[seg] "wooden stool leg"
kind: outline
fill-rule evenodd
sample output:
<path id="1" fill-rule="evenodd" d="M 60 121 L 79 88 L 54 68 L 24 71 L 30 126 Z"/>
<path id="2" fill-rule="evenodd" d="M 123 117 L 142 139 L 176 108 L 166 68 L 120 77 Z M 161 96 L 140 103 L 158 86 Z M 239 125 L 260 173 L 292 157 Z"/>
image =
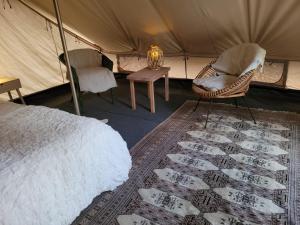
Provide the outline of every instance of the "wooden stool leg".
<path id="1" fill-rule="evenodd" d="M 150 107 L 151 113 L 155 113 L 155 105 L 154 90 L 154 82 L 150 81 L 148 82 L 148 86 L 150 97 Z"/>
<path id="2" fill-rule="evenodd" d="M 169 84 L 168 73 L 166 73 L 165 78 L 165 101 L 169 101 Z"/>
<path id="3" fill-rule="evenodd" d="M 10 91 L 8 91 L 8 95 L 10 100 L 13 101 L 12 95 Z"/>
<path id="4" fill-rule="evenodd" d="M 21 93 L 19 89 L 16 89 L 18 95 L 22 103 L 22 104 L 26 105 L 25 101 L 24 100 L 22 95 L 21 94 Z"/>
<path id="5" fill-rule="evenodd" d="M 131 101 L 132 109 L 135 110 L 136 110 L 136 106 L 135 93 L 134 81 L 130 80 L 130 87 L 131 97 Z"/>

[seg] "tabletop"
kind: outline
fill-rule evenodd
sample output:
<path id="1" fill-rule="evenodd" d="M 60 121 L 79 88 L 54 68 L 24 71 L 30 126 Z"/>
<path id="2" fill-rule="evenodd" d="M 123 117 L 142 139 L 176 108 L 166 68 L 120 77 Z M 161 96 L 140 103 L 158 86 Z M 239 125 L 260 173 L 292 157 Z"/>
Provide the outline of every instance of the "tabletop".
<path id="1" fill-rule="evenodd" d="M 133 73 L 127 76 L 128 81 L 129 80 L 138 81 L 145 81 L 143 82 L 151 81 L 155 81 L 160 78 L 168 74 L 168 72 L 170 69 L 170 67 L 162 67 L 157 70 L 152 70 L 147 67 L 143 69 Z"/>
<path id="2" fill-rule="evenodd" d="M 17 78 L 9 77 L 5 77 L 0 75 L 0 84 L 1 84 L 15 80 L 17 80 Z"/>

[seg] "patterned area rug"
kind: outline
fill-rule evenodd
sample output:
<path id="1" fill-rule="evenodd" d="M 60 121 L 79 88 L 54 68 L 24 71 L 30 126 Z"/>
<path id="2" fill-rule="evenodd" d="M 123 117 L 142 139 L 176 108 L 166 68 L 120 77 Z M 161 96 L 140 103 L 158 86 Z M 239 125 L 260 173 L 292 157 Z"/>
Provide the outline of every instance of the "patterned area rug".
<path id="1" fill-rule="evenodd" d="M 203 129 L 207 105 L 204 103 L 199 106 L 197 111 L 193 113 L 194 101 L 187 101 L 184 105 L 143 139 L 131 150 L 134 163 L 129 180 L 113 192 L 106 192 L 96 198 L 93 202 L 76 220 L 73 224 L 90 225 L 100 224 L 139 225 L 170 225 L 174 224 L 191 225 L 247 225 L 264 224 L 269 225 L 286 224 L 298 224 L 300 220 L 300 195 L 300 156 L 299 141 L 300 115 L 291 113 L 266 111 L 252 109 L 257 120 L 256 126 L 252 121 L 246 109 L 220 104 L 213 105 L 208 124 L 207 129 Z"/>

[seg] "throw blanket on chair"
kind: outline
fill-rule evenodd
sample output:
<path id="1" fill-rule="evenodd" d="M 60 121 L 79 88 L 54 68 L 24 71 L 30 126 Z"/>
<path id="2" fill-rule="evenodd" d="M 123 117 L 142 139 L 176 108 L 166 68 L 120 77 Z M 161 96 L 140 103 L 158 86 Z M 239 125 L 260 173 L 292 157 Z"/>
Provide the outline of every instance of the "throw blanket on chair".
<path id="1" fill-rule="evenodd" d="M 256 69 L 260 67 L 263 67 L 266 53 L 266 51 L 258 45 L 254 43 L 244 43 L 246 44 L 241 44 L 233 47 L 225 51 L 219 56 L 217 60 L 212 66 L 215 70 L 228 74 L 240 76 L 245 74 L 251 70 Z"/>
<path id="2" fill-rule="evenodd" d="M 79 83 L 80 91 L 87 92 L 97 93 L 106 91 L 112 88 L 117 87 L 117 84 L 113 72 L 109 69 L 102 65 L 102 60 L 104 56 L 99 52 L 95 50 L 91 49 L 75 49 L 68 52 L 70 58 L 71 66 L 75 69 L 78 79 Z"/>

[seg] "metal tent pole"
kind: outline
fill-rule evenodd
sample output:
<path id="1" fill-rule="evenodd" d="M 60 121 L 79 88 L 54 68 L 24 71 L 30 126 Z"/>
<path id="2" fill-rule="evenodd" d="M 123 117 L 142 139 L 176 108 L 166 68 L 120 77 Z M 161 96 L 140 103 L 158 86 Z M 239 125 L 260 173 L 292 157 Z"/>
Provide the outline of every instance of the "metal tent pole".
<path id="1" fill-rule="evenodd" d="M 78 115 L 80 115 L 80 111 L 77 96 L 74 81 L 69 59 L 67 47 L 62 23 L 59 6 L 58 1 L 59 0 L 53 0 L 53 3 L 57 20 L 57 22 L 61 39 L 62 44 L 66 62 L 67 72 L 70 76 L 70 81 L 73 98 L 75 108 L 77 116 Z"/>

